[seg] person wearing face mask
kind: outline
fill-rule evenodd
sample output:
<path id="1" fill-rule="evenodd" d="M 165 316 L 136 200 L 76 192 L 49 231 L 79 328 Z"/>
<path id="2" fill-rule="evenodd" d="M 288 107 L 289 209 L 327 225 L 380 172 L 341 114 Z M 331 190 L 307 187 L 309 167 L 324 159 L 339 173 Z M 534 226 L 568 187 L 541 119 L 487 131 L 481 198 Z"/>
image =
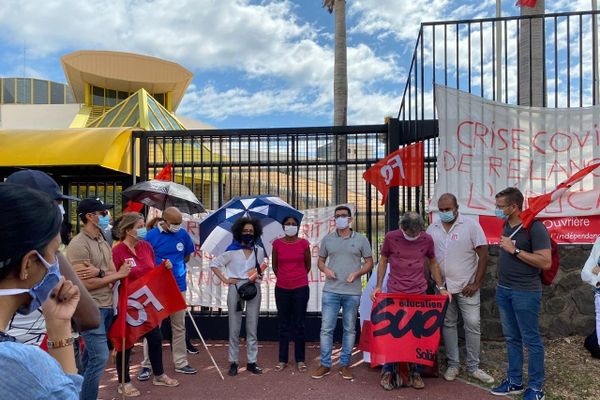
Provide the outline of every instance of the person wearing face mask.
<path id="1" fill-rule="evenodd" d="M 146 241 L 147 231 L 144 221 L 144 217 L 138 213 L 133 212 L 123 214 L 118 227 L 120 234 L 121 242 L 112 249 L 114 262 L 118 265 L 122 265 L 120 269 L 130 265 L 131 271 L 128 277 L 130 283 L 138 279 L 153 270 L 157 264 L 155 262 L 155 255 L 151 245 Z M 159 325 L 144 335 L 148 345 L 148 354 L 153 374 L 153 385 L 172 387 L 180 385 L 177 380 L 169 377 L 164 373 L 162 355 L 162 336 Z M 141 395 L 140 391 L 132 385 L 129 372 L 129 363 L 131 347 L 123 352 L 117 352 L 116 362 L 119 386 L 118 393 L 123 394 L 127 397 L 136 397 Z M 172 268 L 171 262 L 167 260 L 165 265 L 168 270 Z M 122 370 L 122 356 L 125 356 L 125 370 Z M 125 382 L 122 386 L 123 378 Z"/>
<path id="2" fill-rule="evenodd" d="M 114 315 L 112 285 L 118 280 L 126 277 L 129 271 L 129 266 L 117 271 L 113 262 L 111 248 L 105 240 L 102 232 L 110 222 L 107 211 L 113 205 L 103 204 L 100 200 L 93 198 L 81 200 L 77 208 L 77 213 L 83 225 L 79 234 L 74 237 L 66 248 L 67 257 L 74 267 L 78 275 L 94 300 L 100 312 L 101 320 L 98 328 L 81 332 L 85 345 L 81 360 L 84 379 L 82 390 L 81 399 L 96 399 L 98 395 L 98 390 L 101 377 L 109 357 L 109 350 L 106 334 L 110 329 Z"/>
<path id="3" fill-rule="evenodd" d="M 524 394 L 524 400 L 540 400 L 544 398 L 543 386 L 544 382 L 544 347 L 540 332 L 539 324 L 542 290 L 541 271 L 551 267 L 551 242 L 549 234 L 542 222 L 535 220 L 528 229 L 522 227 L 522 221 L 519 216 L 523 208 L 524 196 L 517 188 L 510 187 L 496 194 L 496 216 L 505 221 L 499 245 L 500 249 L 498 260 L 498 281 L 496 291 L 496 302 L 499 310 L 503 333 L 506 339 L 508 361 L 507 376 L 498 386 L 492 389 L 492 393 L 496 395 L 518 394 L 524 391 L 522 375 L 523 363 L 523 346 L 528 348 L 528 386 Z"/>
<path id="4" fill-rule="evenodd" d="M 164 260 L 168 259 L 173 265 L 172 272 L 184 299 L 187 288 L 187 268 L 186 264 L 195 250 L 195 246 L 188 232 L 182 229 L 183 215 L 176 207 L 169 207 L 162 212 L 162 221 L 158 222 L 156 226 L 147 233 L 145 240 L 152 246 L 155 256 L 155 264 L 159 264 Z M 186 374 L 194 374 L 198 371 L 189 365 L 186 352 L 186 331 L 185 320 L 186 310 L 182 310 L 170 315 L 170 319 L 172 335 L 172 357 L 176 372 Z M 138 380 L 143 381 L 149 379 L 151 371 L 151 366 L 147 354 L 147 346 L 145 346 L 145 356 L 142 362 L 142 368 L 138 375 Z"/>
<path id="5" fill-rule="evenodd" d="M 279 331 L 279 362 L 275 368 L 276 371 L 281 371 L 287 367 L 288 359 L 288 350 L 290 338 L 290 329 L 294 329 L 295 335 L 294 339 L 295 345 L 295 360 L 297 364 L 297 369 L 304 373 L 307 369 L 305 362 L 305 350 L 304 323 L 309 297 L 308 274 L 311 268 L 311 260 L 310 245 L 307 240 L 298 237 L 299 221 L 294 217 L 289 216 L 283 219 L 284 237 L 273 241 L 272 262 L 273 271 L 277 278 L 275 289 L 275 298 L 278 311 Z"/>
<path id="6" fill-rule="evenodd" d="M 343 335 L 340 362 L 340 373 L 343 379 L 352 380 L 353 376 L 350 368 L 352 352 L 355 342 L 355 330 L 362 289 L 361 276 L 371 271 L 373 266 L 373 262 L 371 245 L 366 237 L 352 230 L 350 226 L 352 220 L 351 211 L 347 206 L 338 206 L 334 211 L 334 215 L 336 230 L 325 237 L 321 242 L 318 263 L 319 270 L 325 275 L 326 279 L 322 296 L 322 318 L 320 336 L 320 365 L 310 376 L 315 379 L 320 379 L 331 373 L 332 362 L 331 357 L 333 345 L 333 334 L 341 307 L 342 310 L 343 328 Z"/>
<path id="7" fill-rule="evenodd" d="M 262 234 L 261 222 L 254 218 L 241 217 L 237 219 L 232 226 L 233 241 L 224 253 L 213 259 L 210 265 L 212 271 L 228 289 L 227 305 L 228 309 L 229 339 L 229 346 L 228 357 L 230 364 L 228 374 L 233 377 L 238 374 L 240 332 L 243 312 L 241 307 L 237 307 L 242 301 L 238 291 L 243 285 L 250 281 L 249 276 L 264 260 L 266 256 L 264 249 L 257 244 Z M 258 348 L 257 329 L 261 299 L 260 284 L 256 284 L 256 295 L 251 299 L 245 300 L 246 312 L 247 360 L 247 371 L 256 374 L 262 374 L 262 369 L 257 364 Z"/>
<path id="8" fill-rule="evenodd" d="M 453 301 L 448 304 L 445 316 L 443 334 L 445 349 L 448 361 L 448 367 L 443 377 L 448 381 L 454 381 L 459 372 L 458 317 L 460 312 L 464 324 L 467 374 L 484 383 L 493 383 L 494 378 L 479 368 L 480 340 L 480 288 L 487 269 L 487 240 L 482 228 L 476 220 L 465 217 L 459 213 L 459 208 L 456 197 L 450 193 L 440 195 L 438 201 L 439 219 L 428 227 L 427 232 L 433 239 L 435 247 L 435 255 L 440 265 L 443 278 L 446 283 L 448 291 L 452 294 Z"/>
<path id="9" fill-rule="evenodd" d="M 16 184 L 0 183 L 0 219 L 4 222 L 0 234 L 0 369 L 4 372 L 0 376 L 0 399 L 19 398 L 27 399 L 54 398 L 73 400 L 78 399 L 82 381 L 81 376 L 77 375 L 71 331 L 71 320 L 80 297 L 79 288 L 61 276 L 57 255 L 60 242 L 59 231 L 62 217 L 58 207 L 51 198 L 40 192 Z M 24 345 L 6 332 L 9 322 L 15 313 L 27 315 L 41 307 L 45 318 L 48 337 L 48 354 L 35 346 Z"/>
<path id="10" fill-rule="evenodd" d="M 436 283 L 436 287 L 440 294 L 451 297 L 450 293 L 446 288 L 439 265 L 436 260 L 433 240 L 431 236 L 424 231 L 424 220 L 418 213 L 408 212 L 403 214 L 400 220 L 400 229 L 388 232 L 384 239 L 377 274 L 377 283 L 371 295 L 373 301 L 381 290 L 388 263 L 389 262 L 389 275 L 387 283 L 387 293 L 426 294 L 428 283 L 424 271 L 426 265 Z M 423 389 L 425 385 L 420 375 L 420 366 L 416 364 L 409 364 L 410 374 L 408 382 L 396 382 L 397 386 L 411 386 L 416 389 Z M 383 366 L 380 384 L 386 391 L 394 389 L 393 378 L 395 363 L 390 363 Z"/>

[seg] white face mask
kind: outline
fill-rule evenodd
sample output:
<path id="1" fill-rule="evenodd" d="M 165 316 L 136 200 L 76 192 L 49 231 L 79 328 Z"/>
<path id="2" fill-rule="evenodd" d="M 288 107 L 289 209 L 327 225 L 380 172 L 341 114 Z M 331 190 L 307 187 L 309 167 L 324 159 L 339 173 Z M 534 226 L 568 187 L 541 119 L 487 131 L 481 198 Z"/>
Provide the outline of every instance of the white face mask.
<path id="1" fill-rule="evenodd" d="M 410 241 L 414 241 L 418 239 L 420 237 L 420 233 L 415 237 L 408 236 L 403 230 L 403 234 L 406 240 Z"/>
<path id="2" fill-rule="evenodd" d="M 298 227 L 294 225 L 285 225 L 284 228 L 284 232 L 286 236 L 293 237 L 291 236 L 296 236 L 298 232 Z"/>
<path id="3" fill-rule="evenodd" d="M 172 224 L 170 224 L 169 227 L 169 231 L 173 233 L 177 233 L 181 228 L 181 224 L 176 225 Z"/>
<path id="4" fill-rule="evenodd" d="M 336 228 L 339 229 L 344 229 L 348 228 L 349 224 L 349 217 L 337 217 L 339 218 L 335 218 Z"/>
<path id="5" fill-rule="evenodd" d="M 59 204 L 58 206 L 60 210 L 62 215 L 64 216 L 65 214 L 65 210 L 63 204 Z"/>

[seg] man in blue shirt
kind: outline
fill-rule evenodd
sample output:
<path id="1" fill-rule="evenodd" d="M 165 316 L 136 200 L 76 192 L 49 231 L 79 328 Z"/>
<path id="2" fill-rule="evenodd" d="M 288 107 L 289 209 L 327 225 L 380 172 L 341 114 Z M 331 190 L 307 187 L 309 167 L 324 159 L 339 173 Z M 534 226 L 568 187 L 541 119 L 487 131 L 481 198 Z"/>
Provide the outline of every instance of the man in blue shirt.
<path id="1" fill-rule="evenodd" d="M 187 268 L 186 264 L 194 250 L 194 244 L 188 233 L 181 228 L 182 222 L 182 213 L 175 207 L 169 207 L 162 212 L 163 221 L 147 233 L 146 239 L 151 245 L 155 253 L 157 266 L 165 259 L 170 260 L 173 266 L 171 270 L 184 297 L 187 289 Z M 187 374 L 194 374 L 198 371 L 189 365 L 186 352 L 186 340 L 185 317 L 186 310 L 182 310 L 170 316 L 172 332 L 172 355 L 176 372 Z M 145 380 L 144 372 L 149 375 L 149 365 L 143 364 L 138 379 Z"/>

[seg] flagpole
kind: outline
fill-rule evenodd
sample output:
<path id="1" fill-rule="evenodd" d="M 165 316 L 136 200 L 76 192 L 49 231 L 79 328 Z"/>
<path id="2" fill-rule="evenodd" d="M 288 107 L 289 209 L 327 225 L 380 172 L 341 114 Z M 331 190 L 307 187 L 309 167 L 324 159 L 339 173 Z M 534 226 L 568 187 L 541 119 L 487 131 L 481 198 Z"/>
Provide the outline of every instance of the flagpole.
<path id="1" fill-rule="evenodd" d="M 195 329 L 199 336 L 202 342 L 204 347 L 209 355 L 212 361 L 212 362 L 220 376 L 223 381 L 224 377 L 221 372 L 216 362 L 208 348 L 198 327 L 189 309 L 188 309 L 186 310 L 193 324 Z"/>
<path id="2" fill-rule="evenodd" d="M 122 400 L 124 400 L 126 396 L 125 395 L 125 343 L 125 335 L 123 335 L 122 341 L 121 354 L 122 358 L 121 363 L 121 396 Z"/>

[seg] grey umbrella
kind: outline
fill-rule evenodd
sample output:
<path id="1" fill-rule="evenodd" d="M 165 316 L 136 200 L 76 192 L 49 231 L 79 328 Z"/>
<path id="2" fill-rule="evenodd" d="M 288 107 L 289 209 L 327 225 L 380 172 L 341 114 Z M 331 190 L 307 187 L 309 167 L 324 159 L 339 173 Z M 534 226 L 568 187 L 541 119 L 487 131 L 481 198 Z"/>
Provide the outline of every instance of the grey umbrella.
<path id="1" fill-rule="evenodd" d="M 189 214 L 201 213 L 206 211 L 202 204 L 191 190 L 185 186 L 171 181 L 151 180 L 138 183 L 124 190 L 122 194 L 132 201 L 138 202 L 158 209 L 163 210 L 169 207 L 176 207 L 182 212 Z"/>

